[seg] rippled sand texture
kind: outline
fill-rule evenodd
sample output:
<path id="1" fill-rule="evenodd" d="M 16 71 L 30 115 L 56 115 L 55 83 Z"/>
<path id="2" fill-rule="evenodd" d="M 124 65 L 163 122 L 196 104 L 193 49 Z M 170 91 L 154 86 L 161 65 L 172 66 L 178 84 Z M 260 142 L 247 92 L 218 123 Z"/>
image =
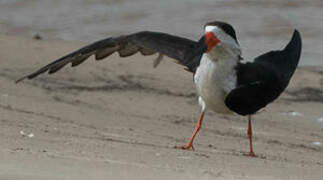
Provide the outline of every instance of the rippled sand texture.
<path id="1" fill-rule="evenodd" d="M 45 75 L 33 80 L 16 85 L 14 80 L 57 57 L 79 47 L 84 44 L 51 40 L 33 40 L 8 36 L 0 36 L 0 87 L 0 179 L 31 180 L 48 179 L 52 180 L 63 179 L 97 180 L 104 179 L 147 179 L 181 179 L 284 179 L 320 179 L 323 175 L 323 149 L 321 144 L 323 136 L 322 110 L 323 96 L 323 67 L 298 69 L 288 89 L 279 100 L 269 106 L 254 117 L 254 146 L 259 158 L 250 158 L 243 155 L 248 152 L 248 141 L 246 133 L 247 123 L 246 118 L 235 116 L 226 116 L 208 112 L 202 129 L 196 140 L 195 152 L 176 150 L 173 146 L 184 144 L 191 135 L 200 110 L 196 99 L 191 74 L 168 58 L 156 69 L 152 69 L 152 57 L 143 58 L 139 55 L 123 60 L 114 55 L 108 60 L 96 62 L 92 59 L 75 68 L 67 67 L 57 74 L 51 76 Z"/>

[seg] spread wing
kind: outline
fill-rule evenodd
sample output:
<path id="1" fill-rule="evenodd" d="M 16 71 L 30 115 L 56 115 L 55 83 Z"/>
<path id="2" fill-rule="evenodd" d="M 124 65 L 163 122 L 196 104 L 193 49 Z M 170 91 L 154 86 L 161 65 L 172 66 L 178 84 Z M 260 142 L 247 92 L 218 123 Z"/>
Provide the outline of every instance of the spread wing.
<path id="1" fill-rule="evenodd" d="M 254 113 L 276 99 L 285 89 L 288 85 L 291 78 L 297 67 L 300 58 L 302 45 L 300 33 L 296 30 L 295 30 L 292 38 L 288 44 L 283 50 L 277 51 L 271 51 L 256 58 L 253 63 L 238 64 L 237 69 L 237 87 L 230 92 L 226 98 L 225 103 L 231 110 L 241 115 L 246 115 Z"/>
<path id="2" fill-rule="evenodd" d="M 130 56 L 139 52 L 143 55 L 152 55 L 156 53 L 160 53 L 156 60 L 154 66 L 156 66 L 162 58 L 163 54 L 171 58 L 176 59 L 179 64 L 186 66 L 189 71 L 194 72 L 199 64 L 202 53 L 193 54 L 194 50 L 198 46 L 198 42 L 183 38 L 163 33 L 155 32 L 143 31 L 138 33 L 117 37 L 113 37 L 101 40 L 93 43 L 62 57 L 43 67 L 32 73 L 21 78 L 16 81 L 17 83 L 25 79 L 32 79 L 43 73 L 47 72 L 50 74 L 57 72 L 66 65 L 70 63 L 72 67 L 76 66 L 87 60 L 90 56 L 94 55 L 96 60 L 101 60 L 118 51 L 119 57 L 125 57 Z"/>

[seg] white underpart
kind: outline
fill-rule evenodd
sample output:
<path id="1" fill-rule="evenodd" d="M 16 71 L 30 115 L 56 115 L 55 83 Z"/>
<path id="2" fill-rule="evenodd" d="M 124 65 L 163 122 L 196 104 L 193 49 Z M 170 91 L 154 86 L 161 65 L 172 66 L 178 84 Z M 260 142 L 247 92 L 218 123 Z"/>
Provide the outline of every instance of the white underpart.
<path id="1" fill-rule="evenodd" d="M 236 88 L 236 74 L 234 68 L 236 64 L 237 60 L 231 59 L 221 60 L 215 61 L 210 59 L 207 54 L 204 54 L 202 58 L 199 66 L 194 77 L 194 81 L 196 86 L 199 97 L 199 103 L 201 106 L 203 112 L 207 108 L 219 113 L 229 113 L 231 112 L 226 106 L 224 102 L 226 97 L 232 89 Z"/>
<path id="2" fill-rule="evenodd" d="M 219 28 L 215 26 L 207 26 L 205 29 L 206 33 L 212 31 L 217 37 L 222 42 L 215 46 L 210 52 L 203 54 L 201 59 L 199 67 L 198 67 L 194 76 L 194 80 L 197 90 L 199 97 L 199 103 L 201 106 L 203 112 L 207 108 L 219 113 L 232 113 L 226 106 L 224 101 L 229 92 L 236 87 L 236 82 L 237 80 L 235 68 L 239 60 L 239 56 L 241 52 L 238 44 L 228 35 Z"/>
<path id="3" fill-rule="evenodd" d="M 198 99 L 199 104 L 201 107 L 201 113 L 204 113 L 206 110 L 206 105 L 204 101 L 200 95 Z"/>

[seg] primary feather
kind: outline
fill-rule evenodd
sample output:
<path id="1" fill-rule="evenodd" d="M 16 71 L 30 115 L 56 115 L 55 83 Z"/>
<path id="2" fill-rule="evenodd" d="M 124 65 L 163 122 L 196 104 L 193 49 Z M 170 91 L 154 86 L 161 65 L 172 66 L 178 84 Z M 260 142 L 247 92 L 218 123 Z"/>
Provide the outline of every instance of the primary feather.
<path id="1" fill-rule="evenodd" d="M 71 53 L 58 59 L 34 72 L 21 78 L 16 81 L 17 83 L 27 78 L 30 79 L 34 78 L 43 73 L 47 72 L 50 74 L 54 73 L 58 71 L 66 65 L 70 63 L 72 67 L 77 66 L 86 60 L 91 56 L 94 55 L 96 60 L 101 60 L 107 57 L 116 52 L 118 52 L 120 57 L 127 57 L 135 54 L 139 51 L 143 56 L 152 55 L 156 53 L 159 53 L 154 65 L 157 66 L 161 59 L 163 54 L 171 58 L 176 59 L 179 64 L 185 65 L 190 72 L 195 72 L 196 68 L 199 64 L 201 54 L 192 56 L 192 53 L 198 42 L 164 33 L 147 31 L 143 31 L 138 33 L 117 37 L 113 37 L 101 40 L 93 43 Z"/>
<path id="2" fill-rule="evenodd" d="M 254 62 L 245 64 L 239 63 L 236 68 L 237 70 L 237 87 L 230 92 L 226 98 L 225 103 L 231 110 L 241 115 L 246 115 L 254 113 L 276 99 L 285 89 L 287 87 L 292 76 L 295 71 L 299 61 L 302 47 L 301 37 L 298 31 L 295 30 L 291 40 L 283 50 L 275 51 L 271 51 L 255 58 Z"/>

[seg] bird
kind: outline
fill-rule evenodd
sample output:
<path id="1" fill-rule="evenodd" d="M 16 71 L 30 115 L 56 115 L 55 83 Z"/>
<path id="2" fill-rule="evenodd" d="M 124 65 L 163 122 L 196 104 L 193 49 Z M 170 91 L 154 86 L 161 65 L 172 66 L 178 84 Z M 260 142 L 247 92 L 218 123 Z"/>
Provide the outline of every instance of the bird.
<path id="1" fill-rule="evenodd" d="M 192 40 L 182 37 L 160 32 L 148 31 L 140 31 L 135 33 L 103 39 L 83 47 L 54 61 L 30 74 L 24 76 L 16 81 L 16 84 L 26 79 L 32 79 L 44 73 L 54 74 L 69 63 L 72 67 L 77 66 L 94 54 L 95 60 L 101 60 L 106 58 L 112 54 L 117 52 L 120 57 L 127 57 L 135 54 L 139 52 L 145 56 L 156 54 L 158 55 L 153 64 L 155 68 L 165 56 L 174 59 L 179 64 L 185 66 L 185 69 L 193 74 L 193 81 L 196 88 L 198 104 L 201 108 L 200 116 L 195 126 L 194 132 L 188 142 L 182 146 L 175 146 L 176 149 L 194 150 L 193 143 L 196 136 L 202 126 L 202 122 L 206 111 L 211 110 L 217 113 L 226 114 L 236 114 L 244 116 L 248 116 L 248 126 L 247 133 L 249 140 L 249 151 L 246 155 L 253 157 L 256 156 L 253 150 L 252 140 L 252 136 L 251 116 L 264 107 L 278 98 L 288 85 L 297 67 L 301 55 L 302 43 L 301 36 L 298 30 L 295 29 L 291 39 L 283 49 L 270 51 L 257 57 L 250 61 L 244 61 L 242 57 L 242 51 L 233 26 L 226 22 L 218 21 L 207 22 L 203 27 L 204 33 L 199 40 Z"/>

